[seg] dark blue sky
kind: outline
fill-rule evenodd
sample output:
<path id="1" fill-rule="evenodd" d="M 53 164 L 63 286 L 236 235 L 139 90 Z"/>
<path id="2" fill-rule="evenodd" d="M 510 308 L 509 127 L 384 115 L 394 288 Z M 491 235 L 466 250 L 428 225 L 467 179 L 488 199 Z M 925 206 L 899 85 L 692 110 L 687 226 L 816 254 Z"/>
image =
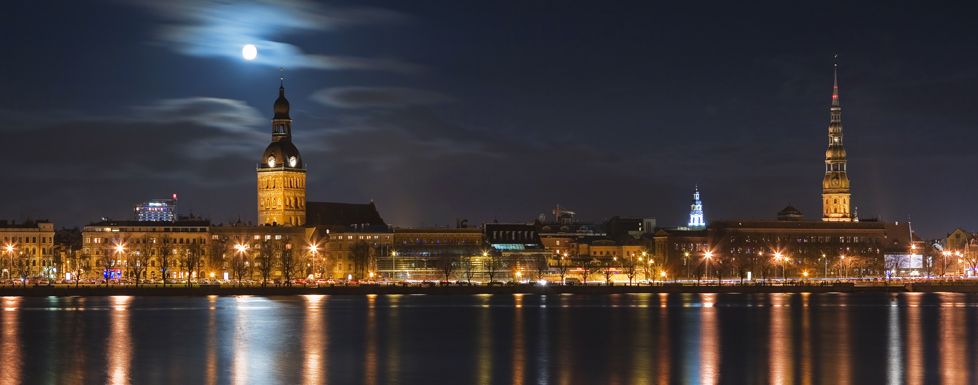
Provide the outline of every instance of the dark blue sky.
<path id="1" fill-rule="evenodd" d="M 974 202 L 978 108 L 978 31 L 972 19 L 975 9 L 922 4 L 901 6 L 819 2 L 814 4 L 600 2 L 460 1 L 318 2 L 304 0 L 232 2 L 210 0 L 40 1 L 9 3 L 0 17 L 5 58 L 0 66 L 0 129 L 6 145 L 0 218 L 50 217 L 60 225 L 80 225 L 102 217 L 125 218 L 134 202 L 179 192 L 182 209 L 220 221 L 255 217 L 254 166 L 269 139 L 271 110 L 281 67 L 285 67 L 297 143 L 309 168 L 308 199 L 356 202 L 373 199 L 389 223 L 400 225 L 443 225 L 464 217 L 472 222 L 529 220 L 559 203 L 594 221 L 614 215 L 656 217 L 662 226 L 684 223 L 694 183 L 701 186 L 708 219 L 769 218 L 790 202 L 812 218 L 818 217 L 834 52 L 839 54 L 844 129 L 855 203 L 861 215 L 912 221 L 923 236 L 939 236 L 956 227 L 978 230 L 978 206 Z M 239 57 L 242 44 L 258 44 L 259 59 L 248 63 Z"/>

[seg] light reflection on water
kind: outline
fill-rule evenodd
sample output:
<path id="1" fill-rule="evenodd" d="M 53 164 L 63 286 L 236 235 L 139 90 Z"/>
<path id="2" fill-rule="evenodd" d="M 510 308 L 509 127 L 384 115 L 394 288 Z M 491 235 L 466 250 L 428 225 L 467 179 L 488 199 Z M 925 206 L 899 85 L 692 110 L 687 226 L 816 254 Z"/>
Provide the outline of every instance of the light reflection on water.
<path id="1" fill-rule="evenodd" d="M 372 296 L 218 297 L 149 298 L 139 297 L 2 298 L 0 317 L 0 384 L 37 383 L 78 383 L 333 384 L 496 383 L 523 384 L 768 383 L 772 384 L 975 383 L 974 363 L 978 362 L 978 296 L 970 294 L 653 294 L 601 296 L 580 295 Z"/>

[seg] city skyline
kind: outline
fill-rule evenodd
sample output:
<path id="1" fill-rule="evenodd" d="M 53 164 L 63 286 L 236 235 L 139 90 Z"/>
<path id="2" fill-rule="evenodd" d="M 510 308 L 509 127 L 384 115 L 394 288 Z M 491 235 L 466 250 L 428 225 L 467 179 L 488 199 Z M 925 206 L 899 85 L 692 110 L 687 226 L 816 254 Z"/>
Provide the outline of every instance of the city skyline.
<path id="1" fill-rule="evenodd" d="M 843 40 L 857 28 L 852 21 L 876 8 L 839 8 L 832 38 L 792 47 L 792 52 L 778 52 L 777 39 L 764 40 L 765 51 L 692 53 L 688 49 L 708 46 L 695 38 L 689 48 L 674 46 L 624 25 L 598 42 L 579 32 L 557 40 L 558 33 L 578 31 L 568 27 L 523 32 L 539 39 L 503 47 L 504 38 L 482 36 L 464 27 L 460 36 L 494 44 L 506 57 L 467 50 L 455 43 L 420 43 L 421 38 L 450 26 L 438 24 L 438 10 L 389 4 L 371 8 L 330 6 L 296 0 L 294 9 L 263 2 L 261 27 L 235 38 L 235 22 L 251 22 L 248 11 L 203 1 L 163 11 L 144 1 L 100 5 L 133 34 L 89 49 L 95 52 L 69 67 L 56 60 L 16 63 L 3 76 L 16 92 L 1 96 L 0 119 L 13 143 L 43 143 L 39 151 L 27 146 L 12 149 L 9 180 L 0 209 L 7 218 L 48 218 L 60 225 L 79 226 L 104 217 L 127 218 L 134 203 L 180 193 L 182 210 L 223 222 L 240 217 L 255 222 L 254 177 L 249 171 L 266 140 L 269 112 L 280 67 L 286 67 L 286 85 L 295 95 L 296 140 L 309 167 L 309 200 L 358 202 L 375 201 L 390 223 L 398 225 L 450 225 L 455 222 L 526 221 L 560 203 L 595 221 L 616 215 L 656 217 L 663 226 L 686 223 L 690 188 L 698 184 L 704 195 L 707 219 L 769 218 L 790 202 L 811 219 L 819 218 L 818 178 L 823 157 L 833 53 L 839 52 L 840 79 L 846 94 L 845 125 L 854 201 L 862 216 L 914 222 L 914 229 L 926 237 L 941 236 L 957 227 L 976 228 L 974 207 L 946 202 L 966 202 L 969 181 L 952 178 L 967 172 L 973 155 L 966 147 L 975 113 L 959 102 L 973 93 L 974 72 L 909 46 L 935 52 L 968 42 L 968 33 L 933 44 L 961 27 L 924 18 L 905 32 L 878 20 L 863 28 L 891 32 L 887 39 L 871 35 Z M 68 55 L 77 48 L 50 49 L 74 33 L 98 35 L 99 16 L 51 26 L 72 12 L 64 9 L 42 21 L 49 39 L 13 46 L 29 57 Z M 593 56 L 584 56 L 583 64 L 546 66 L 532 51 L 574 53 L 574 42 L 587 49 L 628 47 L 643 42 L 652 44 L 614 65 L 598 65 Z M 466 67 L 428 61 L 410 49 L 446 50 Z M 237 38 L 258 45 L 256 61 L 242 60 Z M 48 4 L 20 4 L 24 23 L 30 23 Z M 875 51 L 858 48 L 927 29 L 914 40 L 880 45 Z M 223 21 L 192 16 L 199 9 L 241 16 Z M 807 26 L 828 11 L 827 7 L 792 19 Z M 883 8 L 893 21 L 908 17 L 917 9 Z M 580 95 L 567 96 L 561 78 L 573 76 Z M 589 13 L 570 7 L 553 18 L 573 19 Z M 525 57 L 537 68 L 520 70 L 512 57 Z M 737 24 L 731 15 L 709 31 Z M 471 69 L 471 62 L 488 59 L 487 68 Z M 374 43 L 371 50 L 350 45 L 357 41 Z M 406 41 L 401 49 L 390 41 L 394 34 Z M 954 50 L 957 60 L 974 54 Z M 201 37 L 186 35 L 187 30 L 202 31 Z M 314 43 L 325 35 L 332 45 Z M 499 84 L 487 84 L 481 77 L 495 78 Z M 618 65 L 622 75 L 607 72 Z"/>

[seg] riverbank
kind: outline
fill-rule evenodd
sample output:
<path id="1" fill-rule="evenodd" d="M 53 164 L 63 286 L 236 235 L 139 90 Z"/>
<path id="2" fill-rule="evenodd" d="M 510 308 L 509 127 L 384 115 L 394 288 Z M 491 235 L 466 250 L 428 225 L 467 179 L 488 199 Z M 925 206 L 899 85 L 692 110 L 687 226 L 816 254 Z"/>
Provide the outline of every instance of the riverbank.
<path id="1" fill-rule="evenodd" d="M 642 293 L 819 293 L 838 292 L 842 293 L 937 292 L 978 293 L 978 283 L 919 283 L 882 285 L 855 285 L 851 283 L 840 283 L 821 285 L 726 285 L 722 286 L 698 285 L 605 286 L 515 285 L 487 286 L 414 286 L 379 285 L 304 287 L 214 286 L 170 286 L 166 287 L 100 286 L 39 286 L 18 287 L 8 286 L 0 287 L 0 296 L 44 297 L 49 296 L 106 296 L 121 295 L 144 296 L 201 296 L 216 295 L 220 296 L 251 295 L 268 296 L 314 294 L 333 295 L 397 294 L 458 295 L 491 294 L 592 294 L 596 295 Z"/>

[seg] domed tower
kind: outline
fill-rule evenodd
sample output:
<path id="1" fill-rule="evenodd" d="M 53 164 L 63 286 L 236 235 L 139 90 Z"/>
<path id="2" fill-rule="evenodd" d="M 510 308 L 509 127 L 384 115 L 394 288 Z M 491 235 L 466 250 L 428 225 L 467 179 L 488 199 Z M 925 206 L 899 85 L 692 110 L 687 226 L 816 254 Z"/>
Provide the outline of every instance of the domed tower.
<path id="1" fill-rule="evenodd" d="M 829 142 L 825 155 L 825 174 L 823 180 L 823 221 L 844 222 L 852 221 L 850 198 L 850 183 L 847 173 L 847 154 L 843 144 L 843 138 L 841 118 L 841 107 L 839 97 L 839 90 L 836 64 L 834 68 L 834 80 L 830 112 L 830 121 L 828 131 Z"/>
<path id="2" fill-rule="evenodd" d="M 257 167 L 258 224 L 263 225 L 300 226 L 305 225 L 306 201 L 305 196 L 306 170 L 299 151 L 292 142 L 291 132 L 292 122 L 289 113 L 289 103 L 285 96 L 284 82 L 279 88 L 279 95 L 274 104 L 274 115 L 272 121 L 272 140 L 263 153 Z"/>

